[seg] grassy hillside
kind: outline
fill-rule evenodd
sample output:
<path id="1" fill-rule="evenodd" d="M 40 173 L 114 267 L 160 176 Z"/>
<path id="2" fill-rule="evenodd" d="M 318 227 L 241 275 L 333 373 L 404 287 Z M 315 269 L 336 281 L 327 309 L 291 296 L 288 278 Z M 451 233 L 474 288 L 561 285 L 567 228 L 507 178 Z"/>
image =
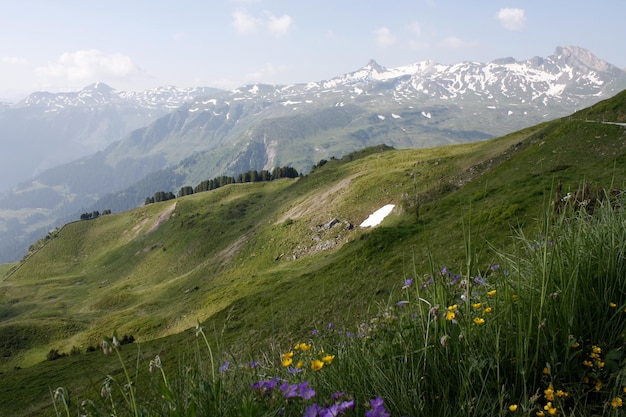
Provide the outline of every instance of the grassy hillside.
<path id="1" fill-rule="evenodd" d="M 98 391 L 102 378 L 116 369 L 116 364 L 88 348 L 98 346 L 105 335 L 132 335 L 140 344 L 143 358 L 159 353 L 173 362 L 187 354 L 193 339 L 192 330 L 198 321 L 210 329 L 211 339 L 230 352 L 244 354 L 255 349 L 276 349 L 331 322 L 338 326 L 353 326 L 370 315 L 406 277 L 428 274 L 444 266 L 459 270 L 464 269 L 468 231 L 479 267 L 486 269 L 496 258 L 490 247 L 510 246 L 513 228 L 522 227 L 531 233 L 550 208 L 558 182 L 564 194 L 576 191 L 584 181 L 593 189 L 623 187 L 626 179 L 626 132 L 622 126 L 593 122 L 591 109 L 582 121 L 573 117 L 549 122 L 496 139 L 475 143 L 416 150 L 389 150 L 384 147 L 369 148 L 329 162 L 301 179 L 230 185 L 223 188 L 100 218 L 66 225 L 0 283 L 0 414 L 37 415 L 51 403 L 48 387 L 64 385 L 80 395 Z M 364 229 L 357 227 L 370 213 L 389 203 L 397 207 L 377 228 Z M 604 122 L 624 109 L 624 100 L 620 95 L 608 103 L 600 103 Z M 46 362 L 50 350 L 74 355 Z"/>

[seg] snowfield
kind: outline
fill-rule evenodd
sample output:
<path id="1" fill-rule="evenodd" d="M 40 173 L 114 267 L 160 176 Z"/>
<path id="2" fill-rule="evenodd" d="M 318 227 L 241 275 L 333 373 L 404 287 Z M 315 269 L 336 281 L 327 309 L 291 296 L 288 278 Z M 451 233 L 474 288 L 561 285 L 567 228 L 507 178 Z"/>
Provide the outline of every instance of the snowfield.
<path id="1" fill-rule="evenodd" d="M 364 221 L 360 225 L 360 227 L 373 227 L 379 225 L 385 217 L 389 215 L 395 206 L 394 204 L 388 204 L 379 209 L 373 213 Z"/>

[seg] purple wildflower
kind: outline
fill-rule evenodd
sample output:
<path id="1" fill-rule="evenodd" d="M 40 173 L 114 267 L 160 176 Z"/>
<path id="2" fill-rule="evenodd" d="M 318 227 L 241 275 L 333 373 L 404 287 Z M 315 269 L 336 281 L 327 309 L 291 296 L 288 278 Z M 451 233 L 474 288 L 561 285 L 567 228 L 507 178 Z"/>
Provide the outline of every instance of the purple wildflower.
<path id="1" fill-rule="evenodd" d="M 444 275 L 448 273 L 448 268 L 445 266 L 441 269 L 440 274 L 443 275 Z"/>
<path id="2" fill-rule="evenodd" d="M 365 414 L 366 417 L 390 417 L 390 414 L 386 410 L 384 406 L 384 401 L 381 397 L 377 397 L 370 400 L 371 410 L 366 411 Z"/>
<path id="3" fill-rule="evenodd" d="M 320 407 L 316 404 L 315 403 L 308 406 L 307 406 L 303 415 L 303 417 L 317 417 L 319 414 Z"/>
<path id="4" fill-rule="evenodd" d="M 302 399 L 307 400 L 311 399 L 315 395 L 315 391 L 310 387 L 309 386 L 307 381 L 305 381 L 298 385 L 298 394 Z"/>
<path id="5" fill-rule="evenodd" d="M 403 284 L 402 289 L 406 289 L 411 286 L 413 282 L 413 278 L 408 278 L 410 279 L 406 279 L 404 285 Z"/>
<path id="6" fill-rule="evenodd" d="M 249 365 L 250 368 L 254 368 L 260 365 L 260 363 L 256 361 L 251 361 Z"/>
<path id="7" fill-rule="evenodd" d="M 298 395 L 298 391 L 297 393 L 298 386 L 297 384 L 293 384 L 293 385 L 286 382 L 283 382 L 279 388 L 283 393 L 285 398 L 297 397 Z"/>
<path id="8" fill-rule="evenodd" d="M 499 264 L 495 264 L 493 265 L 489 268 L 493 271 L 495 271 L 499 269 L 500 267 L 500 265 Z"/>
<path id="9" fill-rule="evenodd" d="M 317 329 L 313 329 L 311 332 L 311 335 L 315 336 L 315 334 L 316 336 L 318 332 Z"/>
<path id="10" fill-rule="evenodd" d="M 330 330 L 331 329 L 335 326 L 334 325 L 331 321 L 331 323 L 329 323 L 326 325 L 326 329 Z"/>
<path id="11" fill-rule="evenodd" d="M 255 383 L 251 384 L 251 388 L 254 390 L 260 391 L 262 393 L 266 393 L 274 389 L 280 381 L 280 378 L 276 377 L 272 379 L 265 381 L 259 381 Z"/>
<path id="12" fill-rule="evenodd" d="M 487 280 L 486 279 L 479 276 L 475 276 L 474 279 L 475 284 L 476 284 L 480 286 L 484 286 L 487 284 Z"/>
<path id="13" fill-rule="evenodd" d="M 334 401 L 338 400 L 340 398 L 344 395 L 344 392 L 336 392 L 331 395 L 331 399 Z"/>
<path id="14" fill-rule="evenodd" d="M 408 305 L 408 301 L 398 301 L 396 304 L 397 306 L 402 307 L 406 305 L 407 303 Z"/>
<path id="15" fill-rule="evenodd" d="M 219 369 L 220 372 L 224 372 L 229 368 L 230 362 L 228 361 L 226 361 Z"/>

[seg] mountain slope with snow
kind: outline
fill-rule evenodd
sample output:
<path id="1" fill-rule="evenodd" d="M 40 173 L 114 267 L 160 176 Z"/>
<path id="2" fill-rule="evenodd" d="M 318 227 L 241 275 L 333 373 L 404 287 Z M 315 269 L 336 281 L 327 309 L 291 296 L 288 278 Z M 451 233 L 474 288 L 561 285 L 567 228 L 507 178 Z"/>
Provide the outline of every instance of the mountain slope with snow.
<path id="1" fill-rule="evenodd" d="M 176 191 L 183 185 L 193 185 L 210 178 L 289 165 L 304 173 L 321 160 L 338 157 L 365 147 L 383 143 L 398 148 L 434 147 L 446 144 L 476 141 L 505 134 L 552 119 L 568 115 L 626 89 L 626 72 L 598 58 L 581 47 L 557 47 L 553 55 L 520 61 L 507 57 L 488 63 L 468 62 L 446 65 L 425 61 L 394 68 L 385 68 L 373 60 L 358 70 L 326 80 L 292 85 L 249 85 L 230 91 L 165 87 L 147 92 L 119 92 L 103 84 L 95 84 L 75 93 L 35 93 L 22 102 L 0 111 L 0 146 L 13 151 L 4 154 L 9 165 L 34 156 L 46 160 L 69 156 L 66 143 L 78 144 L 83 152 L 91 146 L 98 146 L 98 153 L 47 170 L 40 164 L 34 177 L 0 196 L 0 236 L 13 247 L 26 248 L 37 233 L 43 234 L 61 220 L 75 216 L 79 208 L 124 210 L 138 204 L 155 191 Z M 0 260 L 14 259 L 21 248 L 11 254 L 0 245 Z M 98 202 L 106 194 L 106 203 Z"/>

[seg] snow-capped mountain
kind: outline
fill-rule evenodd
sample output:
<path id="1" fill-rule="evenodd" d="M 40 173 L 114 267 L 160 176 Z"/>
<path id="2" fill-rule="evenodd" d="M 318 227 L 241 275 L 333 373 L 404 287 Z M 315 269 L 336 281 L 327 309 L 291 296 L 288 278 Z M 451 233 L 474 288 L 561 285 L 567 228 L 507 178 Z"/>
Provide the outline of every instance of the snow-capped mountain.
<path id="1" fill-rule="evenodd" d="M 103 83 L 94 83 L 77 92 L 52 93 L 44 92 L 33 93 L 18 103 L 11 105 L 0 105 L 0 147 L 12 151 L 0 153 L 0 192 L 47 169 L 102 150 L 111 143 L 122 139 L 134 130 L 148 124 L 188 102 L 221 91 L 216 89 L 202 87 L 182 89 L 169 86 L 141 92 L 130 92 L 118 91 Z"/>
<path id="2" fill-rule="evenodd" d="M 507 57 L 489 63 L 465 62 L 449 65 L 425 61 L 394 68 L 386 68 L 372 60 L 358 70 L 326 80 L 290 85 L 247 85 L 231 91 L 166 87 L 144 92 L 119 92 L 99 82 L 75 93 L 35 93 L 19 103 L 0 110 L 0 146 L 12 151 L 0 153 L 0 178 L 14 178 L 18 171 L 26 175 L 71 155 L 75 161 L 42 171 L 0 198 L 0 256 L 0 261 L 14 259 L 17 240 L 24 249 L 32 242 L 32 231 L 43 233 L 61 219 L 65 219 L 111 192 L 105 206 L 92 209 L 118 211 L 139 204 L 157 190 L 175 191 L 183 185 L 195 185 L 204 179 L 289 165 L 304 173 L 319 161 L 382 143 L 399 148 L 412 148 L 475 141 L 505 134 L 551 119 L 568 115 L 626 89 L 626 72 L 598 58 L 581 47 L 557 47 L 553 55 L 520 61 Z M 101 151 L 79 159 L 70 150 L 70 144 L 81 152 L 96 148 Z M 0 182 L 0 189 L 12 185 Z"/>
<path id="3" fill-rule="evenodd" d="M 178 88 L 171 86 L 165 86 L 150 90 L 135 92 L 118 91 L 103 83 L 94 83 L 77 92 L 54 93 L 38 92 L 31 94 L 26 98 L 12 107 L 17 108 L 28 108 L 47 107 L 47 111 L 57 111 L 72 107 L 114 105 L 147 109 L 172 110 L 196 98 L 210 95 L 220 91 L 213 88 L 202 87 L 186 88 Z"/>

